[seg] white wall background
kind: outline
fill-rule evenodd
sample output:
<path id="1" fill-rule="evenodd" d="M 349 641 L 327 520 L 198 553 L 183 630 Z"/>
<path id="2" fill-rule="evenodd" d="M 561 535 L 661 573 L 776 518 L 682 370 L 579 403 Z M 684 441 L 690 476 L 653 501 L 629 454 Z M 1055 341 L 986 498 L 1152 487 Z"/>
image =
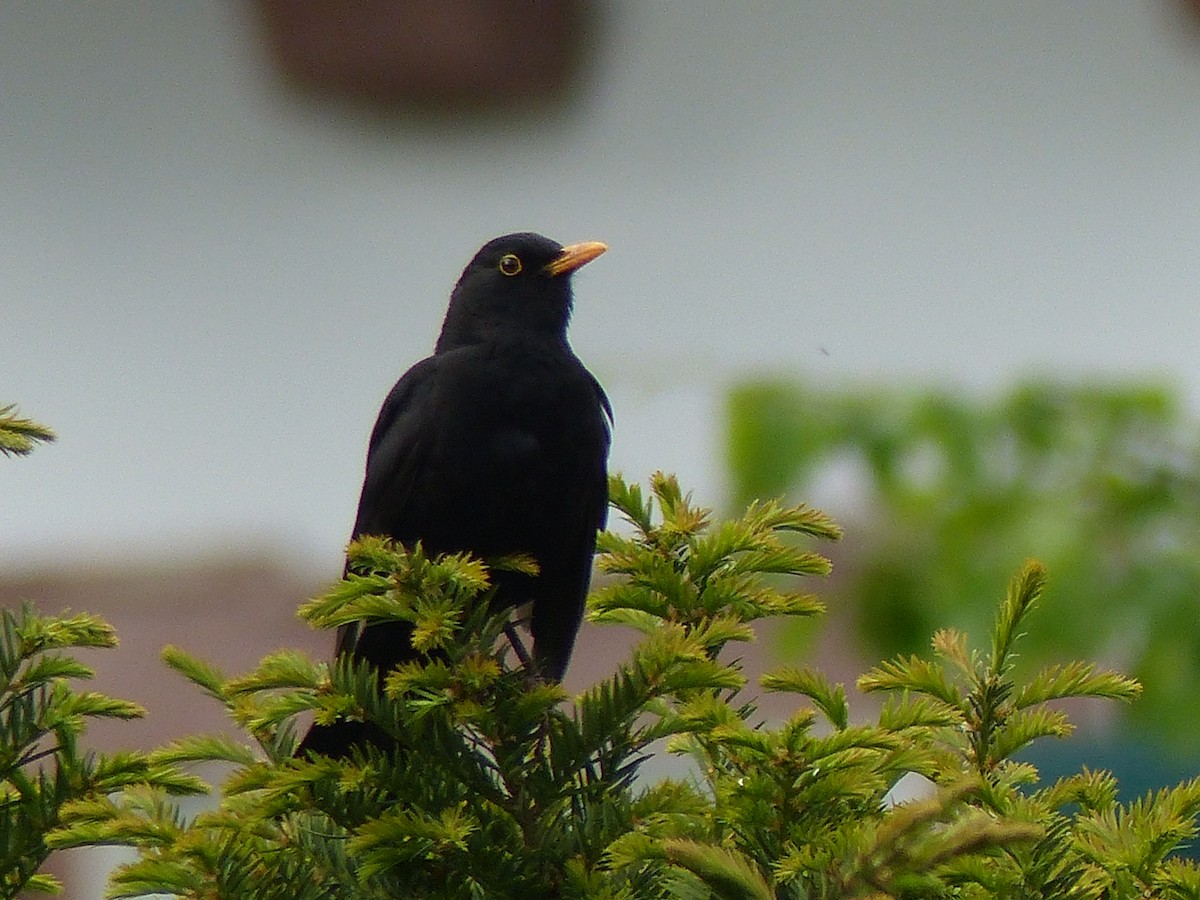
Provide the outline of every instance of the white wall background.
<path id="1" fill-rule="evenodd" d="M 546 121 L 456 128 L 453 121 L 374 122 L 289 98 L 268 75 L 245 9 L 227 1 L 14 0 L 0 5 L 0 399 L 57 428 L 61 441 L 25 460 L 0 462 L 0 566 L 12 571 L 70 556 L 187 555 L 250 545 L 334 571 L 354 511 L 367 435 L 380 399 L 401 371 L 430 350 L 452 281 L 480 242 L 504 231 L 532 228 L 562 240 L 605 239 L 612 251 L 578 277 L 574 346 L 610 389 L 618 413 L 613 464 L 633 477 L 674 469 L 704 498 L 721 498 L 720 392 L 734 375 L 769 369 L 825 378 L 925 378 L 997 389 L 1025 372 L 1163 374 L 1200 396 L 1200 38 L 1173 0 L 973 0 L 615 3 L 595 82 L 574 112 Z"/>

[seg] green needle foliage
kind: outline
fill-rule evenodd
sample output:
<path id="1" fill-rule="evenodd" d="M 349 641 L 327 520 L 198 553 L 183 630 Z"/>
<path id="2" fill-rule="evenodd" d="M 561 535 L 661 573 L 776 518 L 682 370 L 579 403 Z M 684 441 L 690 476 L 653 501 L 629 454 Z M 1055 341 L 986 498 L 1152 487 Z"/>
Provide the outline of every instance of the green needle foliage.
<path id="1" fill-rule="evenodd" d="M 726 661 L 726 645 L 754 639 L 753 623 L 767 616 L 813 616 L 821 607 L 794 579 L 827 571 L 828 563 L 808 543 L 838 537 L 837 527 L 815 510 L 756 502 L 738 520 L 713 524 L 669 476 L 655 475 L 648 495 L 616 476 L 610 496 L 630 528 L 600 537 L 598 565 L 612 577 L 591 599 L 591 619 L 636 628 L 642 640 L 612 675 L 575 698 L 532 678 L 515 660 L 505 635 L 506 618 L 488 611 L 489 566 L 464 554 L 438 557 L 371 537 L 351 545 L 349 576 L 300 612 L 318 628 L 359 620 L 411 622 L 420 659 L 379 675 L 360 663 L 319 664 L 289 650 L 273 654 L 247 675 L 230 678 L 176 648 L 166 651 L 167 663 L 224 706 L 254 743 L 207 737 L 183 739 L 150 755 L 159 771 L 215 759 L 233 767 L 217 804 L 187 822 L 163 785 L 145 784 L 71 803 L 50 842 L 57 847 L 111 842 L 139 848 L 140 858 L 115 872 L 109 896 L 131 897 L 150 892 L 192 898 L 683 898 L 1200 897 L 1200 871 L 1169 854 L 1195 834 L 1200 781 L 1120 806 L 1112 777 L 1089 770 L 1047 786 L 1012 754 L 1036 740 L 1065 734 L 1070 726 L 1054 703 L 1070 696 L 1131 700 L 1139 687 L 1125 677 L 1081 664 L 1057 665 L 1020 681 L 1012 664 L 1045 580 L 1040 566 L 1027 565 L 1000 606 L 987 651 L 970 650 L 963 634 L 943 630 L 934 637 L 932 657 L 898 657 L 863 676 L 858 687 L 890 696 L 876 723 L 855 722 L 845 688 L 798 664 L 766 675 L 760 687 L 795 697 L 795 713 L 778 725 L 759 721 L 738 664 Z M 366 747 L 347 760 L 294 757 L 301 716 L 368 720 L 399 743 L 392 754 Z M 694 764 L 656 783 L 639 776 L 640 763 L 662 747 Z M 894 804 L 890 793 L 909 772 L 928 780 L 924 799 Z M 530 568 L 529 559 L 490 563 Z"/>
<path id="2" fill-rule="evenodd" d="M 72 687 L 71 681 L 92 678 L 92 670 L 66 652 L 76 648 L 110 648 L 117 643 L 112 627 L 89 614 L 44 617 L 27 605 L 18 611 L 0 610 L 0 897 L 11 898 L 26 890 L 55 891 L 59 885 L 51 876 L 36 873 L 51 851 L 46 835 L 61 824 L 64 806 L 100 802 L 108 795 L 134 784 L 150 786 L 162 794 L 203 793 L 206 785 L 174 768 L 153 764 L 145 755 L 128 751 L 105 756 L 80 749 L 80 738 L 88 721 L 97 718 L 132 719 L 144 714 L 136 704 Z"/>
<path id="3" fill-rule="evenodd" d="M 36 444 L 53 441 L 56 437 L 50 429 L 33 421 L 19 416 L 15 405 L 0 405 L 0 455 L 8 456 L 17 455 L 26 455 L 32 451 Z"/>
<path id="4" fill-rule="evenodd" d="M 61 887 L 51 875 L 37 872 L 52 850 L 47 835 L 61 824 L 64 806 L 98 799 L 137 783 L 167 795 L 206 791 L 204 783 L 175 769 L 152 765 L 146 756 L 132 751 L 103 755 L 83 750 L 79 743 L 89 721 L 98 718 L 132 719 L 144 714 L 138 705 L 73 686 L 73 682 L 93 678 L 93 671 L 69 653 L 74 649 L 115 647 L 117 640 L 112 627 L 89 614 L 43 616 L 26 604 L 20 610 L 0 610 L 0 898 L 13 898 L 25 892 L 56 892 Z M 54 440 L 51 430 L 16 415 L 15 406 L 0 406 L 0 456 L 25 455 L 39 442 Z"/>
<path id="5" fill-rule="evenodd" d="M 600 565 L 629 577 L 596 598 L 595 617 L 637 624 L 648 637 L 613 676 L 569 703 L 561 687 L 539 683 L 511 661 L 503 634 L 506 618 L 488 611 L 489 568 L 464 554 L 429 559 L 418 546 L 408 550 L 376 537 L 351 546 L 348 578 L 300 611 L 316 627 L 331 628 L 360 619 L 413 622 L 415 647 L 429 656 L 388 673 L 381 696 L 375 671 L 349 661 L 326 667 L 289 651 L 274 654 L 248 675 L 231 679 L 173 647 L 165 653 L 169 664 L 226 706 L 234 720 L 257 740 L 253 748 L 213 738 L 182 740 L 152 755 L 161 766 L 217 759 L 235 765 L 219 806 L 188 823 L 159 791 L 139 790 L 73 807 L 71 823 L 54 836 L 58 847 L 108 841 L 140 847 L 144 856 L 115 875 L 113 896 L 158 892 L 183 896 L 260 897 L 467 897 L 654 896 L 667 875 L 658 864 L 614 867 L 609 848 L 644 816 L 674 815 L 684 827 L 702 799 L 694 786 L 671 787 L 677 809 L 672 812 L 668 793 L 635 791 L 634 774 L 657 740 L 696 727 L 681 705 L 741 689 L 743 676 L 716 658 L 727 641 L 752 639 L 749 623 L 765 615 L 811 614 L 820 608 L 810 596 L 766 586 L 764 575 L 824 572 L 827 561 L 782 539 L 788 532 L 834 537 L 836 528 L 816 511 L 756 504 L 742 520 L 709 530 L 706 512 L 690 505 L 672 478 L 657 477 L 653 487 L 662 522 L 638 489 L 614 479 L 614 503 L 640 528 L 634 538 L 604 535 Z M 305 711 L 324 721 L 342 717 L 371 721 L 397 740 L 402 749 L 388 756 L 367 748 L 349 760 L 295 759 L 296 716 Z M 529 560 L 493 560 L 493 565 L 530 567 Z"/>

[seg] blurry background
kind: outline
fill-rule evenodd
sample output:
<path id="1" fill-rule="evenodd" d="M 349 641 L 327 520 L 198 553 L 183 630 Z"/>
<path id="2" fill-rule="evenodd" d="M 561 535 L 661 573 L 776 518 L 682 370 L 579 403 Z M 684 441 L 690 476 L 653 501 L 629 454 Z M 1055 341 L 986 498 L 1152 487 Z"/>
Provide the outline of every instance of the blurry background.
<path id="1" fill-rule="evenodd" d="M 0 4 L 0 399 L 58 430 L 59 443 L 0 467 L 0 598 L 102 611 L 120 628 L 126 671 L 101 686 L 150 704 L 154 721 L 190 731 L 220 721 L 217 711 L 151 699 L 177 687 L 155 659 L 168 639 L 236 669 L 278 643 L 328 648 L 291 621 L 294 604 L 337 574 L 360 483 L 366 439 L 381 399 L 400 372 L 430 351 L 453 280 L 481 242 L 503 232 L 532 228 L 562 241 L 604 239 L 612 250 L 577 278 L 573 345 L 609 390 L 617 413 L 612 466 L 639 480 L 658 468 L 676 472 L 701 500 L 721 507 L 753 489 L 796 492 L 838 517 L 868 549 L 879 471 L 845 465 L 856 420 L 829 398 L 868 397 L 874 433 L 914 437 L 916 487 L 937 485 L 952 506 L 967 482 L 938 483 L 938 444 L 947 434 L 1010 440 L 967 416 L 930 430 L 927 419 L 891 415 L 935 391 L 957 409 L 1001 410 L 1017 383 L 1148 384 L 1156 438 L 1152 469 L 1191 476 L 1200 385 L 1200 176 L 1200 14 L 1183 0 L 715 3 L 362 2 L 352 16 L 338 2 L 28 2 Z M 993 559 L 996 576 L 965 580 L 987 616 L 1023 553 L 1056 554 L 1063 536 L 1043 521 Z M 1095 641 L 1074 640 L 1118 599 L 1060 607 L 1078 627 L 1065 648 L 1126 664 L 1120 633 L 1099 625 Z M 1192 581 L 1167 586 L 1176 602 L 1140 615 L 1162 632 L 1196 627 Z M 831 410 L 821 446 L 797 449 L 779 429 L 759 434 L 745 424 L 791 421 L 802 436 L 807 408 Z M 959 533 L 958 526 L 891 493 L 889 529 Z M 854 677 L 857 667 L 851 616 L 808 652 Z M 1166 529 L 1172 542 L 1143 545 L 1186 555 L 1188 531 Z M 116 743 L 155 743 L 163 725 L 136 738 L 123 728 Z M 586 684 L 586 641 L 570 677 Z M 1122 609 L 1121 628 L 1138 628 L 1138 614 Z M 1186 657 L 1165 678 L 1196 668 Z"/>

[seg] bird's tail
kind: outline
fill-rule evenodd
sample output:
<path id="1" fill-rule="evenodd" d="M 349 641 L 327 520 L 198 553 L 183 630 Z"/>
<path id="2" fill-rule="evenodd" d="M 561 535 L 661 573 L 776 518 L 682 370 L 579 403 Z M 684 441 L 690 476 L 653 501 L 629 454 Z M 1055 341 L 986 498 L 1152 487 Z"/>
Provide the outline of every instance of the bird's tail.
<path id="1" fill-rule="evenodd" d="M 341 720 L 328 724 L 313 724 L 297 748 L 296 756 L 304 758 L 309 752 L 337 759 L 344 759 L 350 756 L 354 748 L 373 746 L 384 752 L 393 752 L 398 746 L 396 740 L 374 723 L 354 720 Z"/>
<path id="2" fill-rule="evenodd" d="M 338 655 L 369 661 L 378 671 L 378 688 L 382 693 L 384 676 L 399 664 L 416 659 L 421 655 L 412 647 L 412 624 L 404 622 L 385 622 L 358 628 L 352 631 L 346 626 L 339 630 Z M 303 756 L 309 751 L 335 758 L 347 758 L 355 747 L 363 748 L 373 746 L 386 752 L 394 750 L 398 745 L 394 738 L 376 724 L 360 720 L 342 719 L 329 724 L 313 724 L 297 748 L 296 755 Z"/>

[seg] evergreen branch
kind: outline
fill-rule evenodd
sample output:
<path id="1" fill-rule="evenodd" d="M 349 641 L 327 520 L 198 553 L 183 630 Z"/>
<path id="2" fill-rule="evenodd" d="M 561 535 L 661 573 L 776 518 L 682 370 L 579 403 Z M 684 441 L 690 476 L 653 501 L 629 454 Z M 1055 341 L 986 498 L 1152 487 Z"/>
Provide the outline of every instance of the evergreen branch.
<path id="1" fill-rule="evenodd" d="M 707 527 L 711 510 L 691 505 L 691 495 L 683 492 L 675 476 L 666 474 L 660 471 L 652 474 L 650 478 L 651 491 L 657 501 L 662 520 L 657 532 L 662 546 L 673 546 L 675 538 L 695 535 Z"/>
<path id="2" fill-rule="evenodd" d="M 766 691 L 799 693 L 810 698 L 825 715 L 835 729 L 844 729 L 848 726 L 849 708 L 844 687 L 842 684 L 831 685 L 822 673 L 809 669 L 787 667 L 763 675 L 760 680 L 761 687 Z"/>
<path id="3" fill-rule="evenodd" d="M 257 760 L 255 754 L 247 747 L 222 736 L 204 735 L 197 735 L 178 739 L 163 747 L 154 750 L 148 757 L 151 765 L 172 766 L 184 763 L 209 762 L 227 762 L 242 766 L 252 766 Z"/>
<path id="4" fill-rule="evenodd" d="M 825 513 L 804 505 L 784 507 L 777 501 L 755 501 L 750 504 L 742 520 L 759 533 L 785 531 L 801 533 L 821 539 L 834 541 L 840 540 L 843 535 L 842 529 Z"/>
<path id="5" fill-rule="evenodd" d="M 199 687 L 206 693 L 228 707 L 230 701 L 227 690 L 228 678 L 214 666 L 199 659 L 172 645 L 166 645 L 161 654 L 164 662 L 171 668 Z"/>
<path id="6" fill-rule="evenodd" d="M 956 729 L 961 727 L 964 721 L 963 713 L 960 707 L 948 704 L 932 696 L 919 694 L 913 696 L 902 694 L 898 696 L 889 697 L 880 713 L 879 722 L 880 727 L 893 731 L 899 731 L 911 728 L 945 728 Z"/>
<path id="7" fill-rule="evenodd" d="M 139 704 L 114 698 L 93 691 L 63 691 L 56 706 L 57 712 L 54 717 L 55 727 L 62 727 L 69 722 L 80 723 L 85 718 L 111 718 L 128 720 L 143 717 L 146 711 Z"/>
<path id="8" fill-rule="evenodd" d="M 1009 658 L 1014 644 L 1019 636 L 1017 631 L 1028 612 L 1038 600 L 1045 585 L 1046 575 L 1044 568 L 1037 561 L 1029 561 L 1011 584 L 1004 602 L 1001 606 L 993 631 L 990 675 L 1000 677 L 1007 673 L 1009 666 Z"/>
<path id="9" fill-rule="evenodd" d="M 1050 667 L 1040 672 L 1029 682 L 1021 687 L 1013 701 L 1014 708 L 1022 709 L 1035 704 L 1072 697 L 1091 697 L 1127 701 L 1135 700 L 1141 694 L 1141 685 L 1135 680 L 1111 671 L 1097 672 L 1095 665 L 1075 662 Z"/>
<path id="10" fill-rule="evenodd" d="M 969 780 L 941 791 L 933 798 L 908 803 L 895 809 L 867 838 L 842 877 L 842 887 L 849 893 L 865 887 L 901 895 L 921 884 L 927 891 L 938 883 L 929 877 L 948 861 L 999 848 L 1010 847 L 1015 843 L 1035 840 L 1042 833 L 1040 828 L 1023 823 L 1004 823 L 964 805 L 976 788 Z"/>
<path id="11" fill-rule="evenodd" d="M 1194 860 L 1169 859 L 1155 872 L 1151 886 L 1156 895 L 1168 900 L 1200 900 L 1200 870 Z"/>
<path id="12" fill-rule="evenodd" d="M 264 658 L 253 673 L 228 680 L 222 691 L 230 697 L 267 691 L 291 688 L 316 690 L 319 683 L 320 668 L 305 655 L 297 651 L 283 650 L 271 654 Z"/>
<path id="13" fill-rule="evenodd" d="M 733 850 L 683 839 L 664 841 L 662 848 L 664 857 L 673 864 L 687 870 L 698 877 L 712 892 L 712 896 L 726 900 L 773 900 L 775 894 L 767 880 L 744 855 Z"/>
<path id="14" fill-rule="evenodd" d="M 76 648 L 111 647 L 117 642 L 112 627 L 95 616 L 83 614 L 45 617 L 26 604 L 18 611 L 4 610 L 0 618 L 0 671 L 5 677 L 0 689 L 0 895 L 8 897 L 25 890 L 49 888 L 55 882 L 35 874 L 53 848 L 111 841 L 113 833 L 94 812 L 88 821 L 72 820 L 76 809 L 112 808 L 110 796 L 142 785 L 165 794 L 203 793 L 208 788 L 193 777 L 134 752 L 107 754 L 80 753 L 77 742 L 89 721 L 96 718 L 132 719 L 144 714 L 140 706 L 93 691 L 74 690 L 72 680 L 90 678 L 93 670 L 62 651 Z"/>
<path id="15" fill-rule="evenodd" d="M 45 873 L 41 873 L 30 876 L 24 883 L 24 891 L 31 893 L 62 894 L 63 886 L 56 876 Z"/>
<path id="16" fill-rule="evenodd" d="M 750 574 L 811 575 L 821 576 L 828 575 L 832 569 L 831 562 L 821 555 L 783 546 L 772 546 L 770 542 L 761 539 L 759 547 L 742 553 L 725 563 L 725 572 L 730 575 Z"/>
<path id="17" fill-rule="evenodd" d="M 652 515 L 652 507 L 650 501 L 644 500 L 640 485 L 636 483 L 627 483 L 618 472 L 609 476 L 609 503 L 631 524 L 636 528 L 643 538 L 653 530 Z M 601 534 L 601 540 L 607 540 L 607 534 Z"/>
<path id="18" fill-rule="evenodd" d="M 995 730 L 986 751 L 987 765 L 993 766 L 1006 759 L 1039 738 L 1049 737 L 1066 738 L 1074 729 L 1063 712 L 1045 707 L 1036 707 L 1022 710 L 1014 710 L 1005 717 L 1002 725 Z"/>
<path id="19" fill-rule="evenodd" d="M 56 436 L 52 430 L 29 419 L 20 417 L 14 404 L 0 405 L 0 456 L 28 455 L 38 443 L 48 443 L 55 440 Z"/>
<path id="20" fill-rule="evenodd" d="M 977 655 L 968 651 L 967 635 L 955 629 L 938 629 L 931 639 L 931 647 L 936 656 L 952 665 L 958 672 L 960 677 L 964 679 L 970 684 L 975 684 L 981 679 L 986 680 L 987 676 L 979 671 Z"/>
<path id="21" fill-rule="evenodd" d="M 927 696 L 955 709 L 963 710 L 963 701 L 960 691 L 947 680 L 944 672 L 940 666 L 916 656 L 910 656 L 892 661 L 886 661 L 858 678 L 857 685 L 859 690 L 868 693 L 883 691 L 907 691 Z"/>
<path id="22" fill-rule="evenodd" d="M 1085 812 L 1104 814 L 1112 813 L 1116 808 L 1118 793 L 1117 780 L 1108 772 L 1090 770 L 1085 766 L 1080 773 L 1064 777 L 1039 792 L 1039 801 L 1050 809 L 1059 809 L 1070 803 L 1078 804 Z"/>
<path id="23" fill-rule="evenodd" d="M 308 601 L 300 606 L 297 615 L 316 628 L 335 628 L 348 621 L 341 613 L 347 605 L 357 603 L 365 597 L 382 596 L 388 592 L 392 586 L 392 582 L 387 576 L 380 574 L 363 575 L 356 572 L 350 572 L 340 581 L 331 586 L 323 595 Z"/>
<path id="24" fill-rule="evenodd" d="M 90 614 L 63 614 L 51 617 L 38 616 L 32 606 L 25 603 L 18 614 L 8 609 L 3 611 L 4 621 L 13 623 L 12 630 L 17 643 L 11 645 L 6 638 L 5 644 L 24 660 L 54 650 L 89 648 L 110 648 L 116 646 L 117 640 L 114 628 L 98 617 Z"/>
<path id="25" fill-rule="evenodd" d="M 90 679 L 94 677 L 94 670 L 71 657 L 59 654 L 47 653 L 31 660 L 16 680 L 10 682 L 9 689 L 15 693 L 23 693 L 36 688 L 45 686 L 58 679 Z"/>
<path id="26" fill-rule="evenodd" d="M 348 849 L 362 853 L 362 872 L 368 876 L 384 873 L 396 865 L 413 864 L 434 856 L 469 852 L 468 838 L 479 829 L 479 823 L 466 812 L 464 804 L 444 810 L 437 816 L 411 809 L 393 809 L 364 825 L 350 841 Z"/>
<path id="27" fill-rule="evenodd" d="M 627 626 L 645 634 L 651 633 L 663 625 L 663 619 L 653 613 L 631 607 L 627 601 L 614 599 L 610 602 L 599 593 L 592 596 L 595 602 L 590 603 L 586 616 L 589 621 L 599 624 Z"/>
<path id="28" fill-rule="evenodd" d="M 825 613 L 825 606 L 815 595 L 808 593 L 779 591 L 771 588 L 744 587 L 739 601 L 730 601 L 729 606 L 744 611 L 743 614 L 752 619 L 781 616 L 796 617 L 806 617 L 819 615 Z"/>
<path id="29" fill-rule="evenodd" d="M 1109 890 L 1122 888 L 1125 877 L 1133 876 L 1137 887 L 1144 890 L 1150 885 L 1170 852 L 1197 833 L 1197 817 L 1200 813 L 1200 777 L 1172 788 L 1166 788 L 1111 811 L 1095 812 L 1081 816 L 1077 822 L 1076 833 L 1079 849 L 1103 874 L 1103 879 Z"/>
<path id="30" fill-rule="evenodd" d="M 1066 715 L 1044 704 L 1070 695 L 1131 699 L 1137 686 L 1122 676 L 1069 662 L 1020 681 L 1012 674 L 1013 652 L 1040 586 L 1039 568 L 1026 568 L 1001 606 L 989 655 L 970 650 L 965 633 L 937 631 L 929 654 L 887 660 L 859 679 L 860 689 L 890 693 L 876 724 L 851 724 L 845 689 L 811 668 L 786 667 L 762 677 L 765 690 L 798 694 L 797 707 L 781 725 L 756 725 L 754 705 L 737 699 L 745 680 L 737 665 L 722 663 L 722 647 L 753 637 L 752 623 L 765 615 L 815 612 L 820 604 L 775 577 L 824 571 L 821 557 L 789 544 L 788 530 L 825 538 L 837 536 L 833 524 L 804 508 L 758 503 L 733 522 L 713 523 L 672 478 L 656 474 L 648 495 L 615 477 L 612 503 L 635 523 L 633 537 L 600 536 L 598 563 L 619 577 L 590 600 L 593 619 L 635 624 L 644 635 L 629 659 L 568 706 L 560 685 L 539 682 L 513 663 L 501 640 L 506 614 L 488 608 L 488 565 L 464 556 L 429 558 L 422 549 L 366 538 L 350 547 L 350 576 L 305 606 L 305 617 L 323 628 L 362 618 L 400 618 L 415 625 L 415 658 L 385 672 L 345 657 L 326 667 L 288 650 L 269 655 L 252 671 L 233 679 L 171 647 L 164 653 L 170 665 L 225 705 L 234 722 L 250 730 L 265 752 L 220 736 L 187 738 L 147 755 L 79 758 L 74 741 L 88 715 L 116 714 L 126 708 L 86 693 L 67 698 L 63 678 L 88 674 L 63 658 L 23 662 L 62 643 L 53 628 L 2 620 L 0 667 L 11 690 L 0 699 L 0 734 L 42 758 L 0 780 L 0 835 L 26 833 L 12 824 L 52 820 L 56 801 L 67 804 L 47 847 L 110 843 L 138 847 L 140 859 L 119 869 L 109 889 L 113 897 L 145 892 L 274 900 L 360 900 L 364 897 L 606 897 L 1003 897 L 1182 896 L 1200 882 L 1194 866 L 1168 861 L 1169 852 L 1193 835 L 1200 810 L 1200 780 L 1121 807 L 1112 777 L 1087 771 L 1039 789 L 1036 769 L 1011 757 L 1031 741 L 1068 732 Z M 347 758 L 293 757 L 299 715 L 309 712 L 321 723 L 363 723 L 396 745 L 357 747 Z M 234 764 L 219 806 L 187 819 L 172 796 L 204 790 L 178 766 L 211 760 Z M 690 756 L 698 767 L 693 781 L 633 781 L 658 740 Z M 907 772 L 922 773 L 940 787 L 930 799 L 893 805 L 888 794 Z M 49 766 L 68 757 L 76 767 L 62 782 L 77 793 L 61 796 Z M 520 558 L 493 565 L 529 566 Z"/>

